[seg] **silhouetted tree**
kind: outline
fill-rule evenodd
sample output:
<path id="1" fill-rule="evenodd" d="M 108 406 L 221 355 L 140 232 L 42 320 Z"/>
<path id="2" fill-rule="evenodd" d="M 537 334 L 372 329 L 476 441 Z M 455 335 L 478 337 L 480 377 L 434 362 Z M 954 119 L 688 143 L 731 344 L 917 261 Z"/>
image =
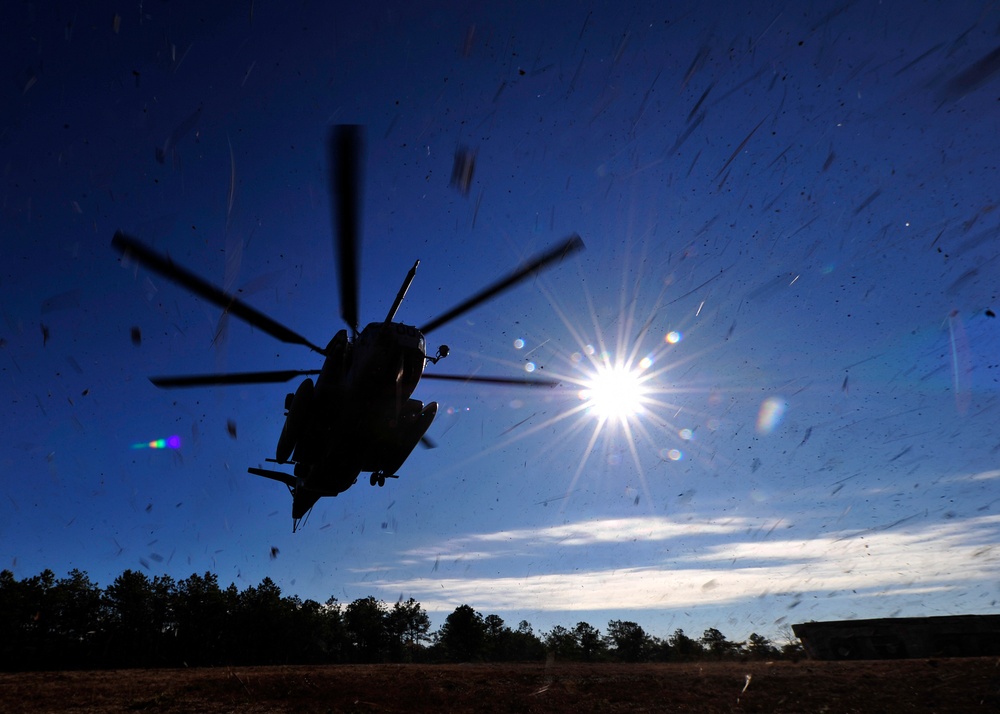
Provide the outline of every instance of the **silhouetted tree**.
<path id="1" fill-rule="evenodd" d="M 663 639 L 656 637 L 650 636 L 648 650 L 648 660 L 655 662 L 666 662 L 675 659 L 674 653 L 668 639 Z"/>
<path id="2" fill-rule="evenodd" d="M 284 645 L 290 663 L 313 664 L 331 661 L 330 647 L 331 643 L 325 638 L 326 630 L 324 623 L 326 612 L 324 606 L 311 599 L 302 601 L 296 596 L 284 599 L 289 607 L 288 613 L 289 623 L 284 636 L 285 641 Z"/>
<path id="3" fill-rule="evenodd" d="M 748 639 L 748 651 L 751 656 L 756 659 L 768 659 L 778 655 L 777 649 L 768 638 L 753 632 Z"/>
<path id="4" fill-rule="evenodd" d="M 9 570 L 0 571 L 0 667 L 7 669 L 70 668 L 98 665 L 103 624 L 102 592 L 83 572 L 73 569 L 68 576 L 57 581 L 51 570 L 45 570 L 37 576 L 17 581 Z"/>
<path id="5" fill-rule="evenodd" d="M 572 660 L 578 660 L 580 657 L 580 651 L 577 639 L 573 632 L 561 625 L 556 625 L 548 632 L 544 636 L 545 647 L 549 653 L 559 659 Z"/>
<path id="6" fill-rule="evenodd" d="M 624 662 L 638 662 L 647 659 L 651 643 L 650 639 L 641 626 L 634 622 L 629 621 L 611 620 L 608 625 L 608 639 L 613 645 L 615 655 Z"/>
<path id="7" fill-rule="evenodd" d="M 95 665 L 98 656 L 99 634 L 103 627 L 102 591 L 85 573 L 77 569 L 72 569 L 66 578 L 58 580 L 49 592 L 47 604 L 50 638 L 48 648 L 47 666 L 70 668 Z"/>
<path id="8" fill-rule="evenodd" d="M 15 579 L 12 571 L 5 569 L 0 572 L 0 665 L 5 670 L 13 670 L 25 666 L 26 639 L 25 631 L 29 617 L 21 583 Z"/>
<path id="9" fill-rule="evenodd" d="M 508 640 L 507 650 L 505 654 L 505 661 L 537 661 L 543 659 L 546 653 L 545 646 L 538 636 L 534 634 L 533 629 L 529 622 L 525 620 L 520 620 L 517 629 L 510 632 Z"/>
<path id="10" fill-rule="evenodd" d="M 174 613 L 177 630 L 177 651 L 182 662 L 193 666 L 221 664 L 228 660 L 231 617 L 236 613 L 231 612 L 226 595 L 218 585 L 217 576 L 209 571 L 202 576 L 194 574 L 178 582 L 175 598 Z"/>
<path id="11" fill-rule="evenodd" d="M 700 640 L 711 656 L 715 659 L 724 659 L 730 657 L 734 652 L 737 646 L 735 643 L 731 642 L 717 628 L 709 628 L 704 631 Z"/>
<path id="12" fill-rule="evenodd" d="M 32 669 L 46 666 L 46 646 L 48 638 L 49 604 L 49 594 L 55 583 L 54 573 L 47 569 L 38 575 L 19 581 L 14 580 L 13 575 L 9 570 L 4 570 L 0 577 L 0 603 L 3 607 L 3 615 L 7 622 L 0 631 L 5 635 L 2 647 L 9 667 L 13 669 Z"/>
<path id="13" fill-rule="evenodd" d="M 700 658 L 705 653 L 699 642 L 687 636 L 682 629 L 678 628 L 668 639 L 668 643 L 671 649 L 670 652 L 672 658 L 681 661 L 688 661 Z"/>
<path id="14" fill-rule="evenodd" d="M 610 620 L 606 637 L 588 623 L 579 621 L 572 630 L 557 625 L 540 640 L 525 619 L 513 631 L 498 614 L 484 617 L 467 604 L 457 607 L 434 636 L 434 646 L 427 649 L 429 617 L 413 597 L 390 606 L 370 596 L 343 606 L 331 597 L 325 604 L 284 595 L 270 577 L 241 591 L 233 584 L 222 590 L 214 573 L 193 574 L 177 583 L 169 576 L 150 577 L 128 569 L 103 591 L 78 569 L 58 581 L 50 570 L 18 581 L 8 569 L 0 573 L 0 666 L 3 670 L 108 666 L 118 667 L 194 665 L 452 660 L 456 661 L 539 661 L 549 652 L 560 659 L 596 661 L 612 656 L 622 661 L 721 659 L 739 654 L 759 658 L 802 656 L 801 646 L 786 626 L 780 632 L 788 641 L 779 652 L 769 638 L 752 632 L 746 644 L 730 642 L 717 628 L 706 629 L 699 640 L 689 639 L 679 627 L 666 641 L 650 636 L 636 622 Z"/>
<path id="15" fill-rule="evenodd" d="M 390 658 L 394 661 L 412 662 L 417 658 L 421 643 L 429 639 L 428 633 L 430 626 L 430 620 L 425 610 L 411 597 L 405 602 L 397 601 L 387 614 L 386 627 L 390 643 Z"/>
<path id="16" fill-rule="evenodd" d="M 607 648 L 607 644 L 600 631 L 589 624 L 585 622 L 578 622 L 573 632 L 577 645 L 580 656 L 583 661 L 593 661 L 602 657 L 606 652 Z"/>
<path id="17" fill-rule="evenodd" d="M 484 636 L 483 657 L 488 661 L 507 661 L 509 656 L 508 652 L 510 641 L 511 630 L 500 616 L 493 614 L 484 617 Z"/>
<path id="18" fill-rule="evenodd" d="M 353 601 L 344 610 L 344 623 L 347 639 L 353 651 L 353 661 L 372 663 L 381 661 L 386 638 L 387 615 L 385 605 L 371 596 Z"/>
<path id="19" fill-rule="evenodd" d="M 788 659 L 796 660 L 805 655 L 804 649 L 801 642 L 792 629 L 790 625 L 784 624 L 779 629 L 779 637 L 782 642 L 780 650 L 781 656 Z"/>
<path id="20" fill-rule="evenodd" d="M 248 586 L 238 597 L 232 633 L 234 649 L 232 655 L 236 661 L 265 664 L 283 664 L 293 660 L 296 645 L 288 641 L 287 633 L 291 622 L 292 603 L 282 598 L 280 588 L 269 577 L 265 577 L 258 586 Z"/>
<path id="21" fill-rule="evenodd" d="M 173 634 L 173 617 L 168 603 L 163 599 L 172 599 L 173 581 L 168 577 L 158 577 L 151 581 L 145 574 L 127 569 L 105 590 L 104 598 L 108 619 L 106 647 L 106 659 L 109 664 L 120 667 L 145 667 L 165 664 L 165 646 L 167 637 Z"/>
<path id="22" fill-rule="evenodd" d="M 439 630 L 437 640 L 443 650 L 445 658 L 454 662 L 462 662 L 475 661 L 482 658 L 486 632 L 483 617 L 471 607 L 463 604 L 446 617 L 445 622 Z"/>
<path id="23" fill-rule="evenodd" d="M 323 617 L 320 623 L 322 640 L 324 641 L 327 653 L 327 661 L 334 662 L 346 662 L 348 658 L 350 648 L 348 643 L 344 621 L 344 608 L 334 597 L 330 597 L 321 607 Z"/>
<path id="24" fill-rule="evenodd" d="M 152 608 L 154 620 L 157 624 L 159 631 L 159 641 L 155 656 L 156 661 L 162 664 L 173 664 L 177 661 L 176 648 L 176 616 L 174 610 L 176 595 L 176 581 L 169 575 L 153 576 L 151 581 L 152 595 Z"/>

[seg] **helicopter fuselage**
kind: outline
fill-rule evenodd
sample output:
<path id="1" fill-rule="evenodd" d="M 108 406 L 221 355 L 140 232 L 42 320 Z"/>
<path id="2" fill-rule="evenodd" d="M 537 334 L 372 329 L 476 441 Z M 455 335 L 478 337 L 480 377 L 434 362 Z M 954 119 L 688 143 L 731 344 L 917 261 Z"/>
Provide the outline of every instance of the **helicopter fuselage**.
<path id="1" fill-rule="evenodd" d="M 295 482 L 294 518 L 302 517 L 319 497 L 336 495 L 351 487 L 362 472 L 371 472 L 371 484 L 383 485 L 386 478 L 392 478 L 426 432 L 436 415 L 437 403 L 425 405 L 411 396 L 420 379 L 427 359 L 423 335 L 413 326 L 388 321 L 369 323 L 354 340 L 349 340 L 345 329 L 337 333 L 326 348 L 326 360 L 315 384 L 307 378 L 294 393 L 286 397 L 286 420 L 278 446 L 275 462 L 294 464 Z"/>

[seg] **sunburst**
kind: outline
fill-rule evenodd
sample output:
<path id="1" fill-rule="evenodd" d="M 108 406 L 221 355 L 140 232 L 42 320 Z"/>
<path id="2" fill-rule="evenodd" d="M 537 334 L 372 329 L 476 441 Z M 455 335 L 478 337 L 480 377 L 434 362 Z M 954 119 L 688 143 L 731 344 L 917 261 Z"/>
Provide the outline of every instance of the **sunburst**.
<path id="1" fill-rule="evenodd" d="M 631 419 L 639 417 L 645 411 L 645 403 L 649 397 L 641 370 L 632 368 L 620 361 L 606 363 L 598 366 L 591 377 L 585 380 L 585 386 L 578 394 L 585 403 L 587 412 L 605 420 L 616 421 L 624 425 Z"/>
<path id="2" fill-rule="evenodd" d="M 530 374 L 544 367 L 547 377 L 559 380 L 564 386 L 551 395 L 538 395 L 559 406 L 541 421 L 534 421 L 537 412 L 506 429 L 498 442 L 452 466 L 457 469 L 517 442 L 559 426 L 557 440 L 562 445 L 582 438 L 582 449 L 576 452 L 570 480 L 565 486 L 564 509 L 583 476 L 601 453 L 609 465 L 626 458 L 632 465 L 625 489 L 653 504 L 647 472 L 652 463 L 674 463 L 695 455 L 698 425 L 709 420 L 684 395 L 709 392 L 708 386 L 698 380 L 680 385 L 671 376 L 689 372 L 681 369 L 704 356 L 680 346 L 687 336 L 679 330 L 690 325 L 691 316 L 680 316 L 680 325 L 655 327 L 656 323 L 674 322 L 665 317 L 663 298 L 666 289 L 637 317 L 639 286 L 623 280 L 619 309 L 597 308 L 585 282 L 581 281 L 581 291 L 570 305 L 564 303 L 540 280 L 538 286 L 575 345 L 558 347 L 552 333 L 519 337 L 512 342 L 519 355 L 518 361 L 494 357 L 496 363 L 510 367 L 520 366 Z M 566 462 L 567 451 L 560 448 L 545 448 L 534 465 L 543 471 L 549 463 Z M 520 397 L 511 402 L 521 405 Z"/>

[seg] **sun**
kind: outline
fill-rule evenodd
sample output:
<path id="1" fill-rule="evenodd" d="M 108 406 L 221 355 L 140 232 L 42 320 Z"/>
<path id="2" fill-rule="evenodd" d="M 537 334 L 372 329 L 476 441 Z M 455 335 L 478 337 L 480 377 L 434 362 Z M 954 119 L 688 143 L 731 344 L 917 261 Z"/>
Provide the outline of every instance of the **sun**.
<path id="1" fill-rule="evenodd" d="M 603 420 L 609 420 L 627 424 L 629 420 L 639 416 L 643 413 L 647 393 L 642 372 L 623 364 L 604 364 L 596 367 L 592 376 L 585 380 L 583 389 L 579 392 L 580 399 L 584 401 L 587 412 Z"/>
<path id="2" fill-rule="evenodd" d="M 495 444 L 468 457 L 453 468 L 460 468 L 488 454 L 533 436 L 545 441 L 535 462 L 538 468 L 567 466 L 572 469 L 560 508 L 566 508 L 582 479 L 595 479 L 585 490 L 621 485 L 635 506 L 644 501 L 650 509 L 655 504 L 647 470 L 691 459 L 698 449 L 695 434 L 705 417 L 687 395 L 710 392 L 689 372 L 703 353 L 688 350 L 684 334 L 691 328 L 687 319 L 665 314 L 662 295 L 639 316 L 640 302 L 631 298 L 631 277 L 622 288 L 620 311 L 615 312 L 612 299 L 594 300 L 586 283 L 582 283 L 582 296 L 566 306 L 540 282 L 539 286 L 566 333 L 548 328 L 528 337 L 517 336 L 510 342 L 517 359 L 494 358 L 500 364 L 519 365 L 529 374 L 546 367 L 546 376 L 567 387 L 544 400 L 553 407 L 538 410 L 504 429 Z M 513 410 L 524 405 L 519 398 L 507 403 Z M 575 452 L 568 455 L 565 448 L 571 445 Z M 580 314 L 581 303 L 587 311 Z"/>

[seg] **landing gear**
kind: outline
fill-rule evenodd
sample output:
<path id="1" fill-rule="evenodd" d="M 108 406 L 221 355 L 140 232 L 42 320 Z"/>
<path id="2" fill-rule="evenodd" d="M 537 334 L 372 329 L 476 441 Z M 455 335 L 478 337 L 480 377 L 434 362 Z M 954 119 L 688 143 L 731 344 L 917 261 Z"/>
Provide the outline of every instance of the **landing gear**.
<path id="1" fill-rule="evenodd" d="M 394 474 L 387 474 L 384 472 L 381 471 L 377 472 L 373 472 L 370 477 L 370 485 L 375 487 L 376 483 L 380 487 L 384 487 L 387 478 L 399 478 L 399 476 Z"/>

